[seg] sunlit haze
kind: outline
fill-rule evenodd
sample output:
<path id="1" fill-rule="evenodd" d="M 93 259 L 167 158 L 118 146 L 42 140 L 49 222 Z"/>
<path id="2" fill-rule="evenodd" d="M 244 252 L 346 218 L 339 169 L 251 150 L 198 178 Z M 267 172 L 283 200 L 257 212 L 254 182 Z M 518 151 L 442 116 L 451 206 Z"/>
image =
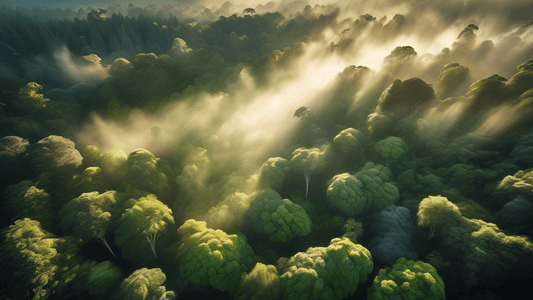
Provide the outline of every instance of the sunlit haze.
<path id="1" fill-rule="evenodd" d="M 0 299 L 166 299 L 302 300 L 385 299 L 507 299 L 529 299 L 533 274 L 533 4 L 532 0 L 262 0 L 30 1 L 0 0 L 0 254 Z"/>

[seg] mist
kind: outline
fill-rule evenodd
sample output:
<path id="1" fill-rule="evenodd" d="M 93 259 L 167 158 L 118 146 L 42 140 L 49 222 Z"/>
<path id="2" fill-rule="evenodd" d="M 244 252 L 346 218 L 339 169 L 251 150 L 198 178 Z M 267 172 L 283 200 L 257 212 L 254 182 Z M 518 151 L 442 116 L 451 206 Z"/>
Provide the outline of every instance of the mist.
<path id="1" fill-rule="evenodd" d="M 116 122 L 95 114 L 74 139 L 81 145 L 95 144 L 103 151 L 118 147 L 128 153 L 137 148 L 144 148 L 161 157 L 168 157 L 178 149 L 191 145 L 207 149 L 210 158 L 219 169 L 232 169 L 241 182 L 234 191 L 247 189 L 248 180 L 269 157 L 285 153 L 279 150 L 295 144 L 293 139 L 302 129 L 301 121 L 292 115 L 302 106 L 318 112 L 333 102 L 342 70 L 351 65 L 368 67 L 371 72 L 355 82 L 348 100 L 348 110 L 356 117 L 366 110 L 370 114 L 378 100 L 370 94 L 382 93 L 395 79 L 405 80 L 416 76 L 436 88 L 438 95 L 445 93 L 442 89 L 441 69 L 448 63 L 456 63 L 467 68 L 468 74 L 459 84 L 455 84 L 446 97 L 466 95 L 470 84 L 496 73 L 508 78 L 516 74 L 516 65 L 533 55 L 533 30 L 502 16 L 488 16 L 499 20 L 508 29 L 497 31 L 469 7 L 455 14 L 442 14 L 432 6 L 415 7 L 394 2 L 395 5 L 347 6 L 355 12 L 346 9 L 336 10 L 334 5 L 304 10 L 302 16 L 315 22 L 316 30 L 294 51 L 284 51 L 269 67 L 265 74 L 266 84 L 258 82 L 250 67 L 243 68 L 234 82 L 228 83 L 223 92 L 201 92 L 185 97 L 169 97 L 171 103 L 154 113 L 145 113 L 135 109 L 124 122 Z M 431 140 L 436 136 L 444 136 L 461 124 L 463 119 L 472 118 L 475 124 L 464 128 L 466 133 L 480 130 L 494 137 L 500 136 L 515 125 L 531 116 L 531 109 L 521 109 L 525 104 L 519 102 L 506 104 L 473 118 L 468 100 L 451 102 L 445 109 L 434 103 L 435 107 L 420 112 L 425 122 L 417 128 L 418 136 Z M 69 74 L 77 80 L 87 80 L 105 76 L 105 69 L 94 60 L 91 65 Z M 366 9 L 373 13 L 358 17 L 358 12 Z M 64 57 L 60 62 L 67 66 L 74 64 Z M 344 126 L 355 126 L 362 123 L 360 119 Z M 327 17 L 319 17 L 320 12 L 328 12 Z M 434 26 L 428 28 L 429 19 L 433 20 Z M 514 121 L 505 121 L 510 113 Z M 451 6 L 455 9 L 458 4 L 453 2 Z M 67 73 L 75 69 L 65 68 Z M 477 21 L 479 25 L 469 25 Z"/>
<path id="2" fill-rule="evenodd" d="M 434 276 L 443 298 L 464 299 L 480 288 L 485 294 L 500 295 L 517 286 L 516 276 L 532 277 L 530 265 L 516 262 L 533 257 L 532 186 L 526 182 L 532 171 L 533 81 L 533 24 L 530 1 L 349 0 L 215 1 L 145 1 L 85 1 L 40 4 L 48 9 L 35 9 L 8 3 L 13 15 L 0 14 L 0 57 L 2 90 L 0 94 L 0 161 L 8 167 L 1 172 L 2 202 L 26 201 L 27 211 L 9 203 L 17 218 L 5 218 L 5 223 L 33 217 L 58 237 L 78 234 L 60 220 L 72 201 L 85 202 L 80 195 L 104 195 L 109 207 L 94 209 L 110 223 L 96 237 L 109 238 L 107 260 L 118 270 L 113 287 L 102 288 L 114 296 L 123 292 L 122 271 L 150 267 L 166 272 L 168 299 L 178 294 L 183 298 L 241 298 L 271 299 L 254 291 L 273 287 L 274 299 L 291 298 L 291 279 L 301 257 L 315 258 L 334 249 L 346 257 L 356 252 L 369 259 L 368 274 L 349 277 L 378 276 L 351 286 L 340 298 L 370 298 L 379 275 L 401 258 L 418 262 Z M 179 258 L 198 245 L 237 245 L 250 253 L 250 266 L 242 264 L 232 287 L 197 282 L 183 271 L 195 257 Z M 97 246 L 92 239 L 79 245 L 81 257 L 102 262 Z M 334 287 L 312 262 L 304 272 L 326 288 Z M 137 215 L 150 221 L 164 220 L 146 230 L 137 228 Z M 54 218 L 31 211 L 36 198 Z M 256 278 L 274 278 L 272 283 L 256 284 Z M 209 239 L 211 235 L 220 240 L 198 243 L 197 237 Z M 127 245 L 140 236 L 139 249 Z M 223 250 L 208 250 L 224 260 Z M 77 282 L 66 293 L 87 285 Z M 334 295 L 324 289 L 324 298 Z"/>
<path id="3" fill-rule="evenodd" d="M 87 55 L 80 57 L 74 57 L 73 55 L 67 47 L 63 46 L 53 54 L 59 68 L 65 76 L 77 83 L 95 83 L 109 76 L 108 70 L 101 63 L 101 58 L 94 54 Z"/>
<path id="4" fill-rule="evenodd" d="M 139 133 L 139 128 L 161 127 L 163 133 L 155 150 L 158 154 L 165 147 L 180 140 L 195 130 L 207 139 L 213 136 L 239 146 L 241 154 L 264 153 L 284 139 L 294 127 L 293 111 L 302 106 L 318 109 L 327 102 L 332 83 L 336 75 L 349 65 L 359 65 L 369 67 L 373 73 L 366 81 L 359 86 L 353 102 L 354 106 L 367 90 L 377 88 L 383 90 L 395 79 L 403 80 L 417 76 L 431 85 L 437 85 L 440 70 L 446 63 L 455 62 L 469 69 L 469 77 L 460 92 L 465 93 L 469 84 L 493 74 L 499 74 L 509 79 L 516 71 L 516 65 L 533 55 L 533 30 L 503 15 L 499 19 L 507 30 L 496 31 L 492 26 L 482 27 L 486 19 L 471 29 L 467 26 L 481 20 L 475 4 L 471 3 L 462 10 L 457 9 L 459 4 L 453 2 L 449 4 L 457 13 L 438 13 L 441 3 L 416 9 L 404 4 L 387 5 L 381 2 L 368 6 L 353 5 L 361 12 L 367 9 L 374 14 L 355 18 L 356 13 L 344 9 L 326 24 L 321 32 L 309 37 L 301 55 L 287 63 L 290 67 L 277 69 L 268 74 L 269 84 L 258 87 L 247 69 L 243 69 L 237 82 L 225 94 L 202 94 L 166 108 L 153 117 L 137 113 L 133 115 L 122 130 L 131 134 L 119 134 L 125 141 L 105 138 L 107 132 L 118 132 L 114 126 L 121 128 L 121 123 L 110 126 L 96 125 L 97 130 L 88 127 L 87 132 L 100 132 L 99 139 L 114 141 L 130 150 L 139 147 L 146 147 L 150 144 L 144 136 L 133 137 Z M 83 76 L 105 76 L 104 68 L 94 62 L 89 70 L 70 75 L 79 80 Z M 391 54 L 395 47 L 412 46 L 413 53 Z M 427 28 L 429 17 L 438 19 L 433 27 Z M 489 20 L 497 17 L 497 10 L 488 16 Z M 62 59 L 63 64 L 72 65 L 70 61 Z M 116 145 L 102 145 L 105 150 Z M 308 18 L 319 16 L 311 13 Z M 171 128 L 181 128 L 177 132 Z M 184 116 L 197 116 L 190 119 Z M 136 130 L 127 130 L 128 126 Z"/>

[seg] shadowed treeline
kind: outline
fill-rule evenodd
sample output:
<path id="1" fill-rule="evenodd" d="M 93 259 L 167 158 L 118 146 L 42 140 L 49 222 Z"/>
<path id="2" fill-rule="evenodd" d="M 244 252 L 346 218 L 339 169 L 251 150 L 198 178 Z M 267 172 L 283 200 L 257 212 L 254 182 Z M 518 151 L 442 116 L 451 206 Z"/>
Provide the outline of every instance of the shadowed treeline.
<path id="1" fill-rule="evenodd" d="M 0 23 L 0 251 L 0 299 L 234 299 L 238 300 L 447 299 L 495 299 L 507 297 L 526 298 L 533 270 L 533 25 L 514 5 L 497 1 L 351 1 L 317 5 L 297 0 L 238 8 L 229 2 L 207 11 L 203 1 L 181 1 L 183 11 L 197 20 L 177 17 L 171 6 L 128 7 L 126 13 L 111 9 L 85 10 L 86 16 L 60 19 L 33 18 L 26 13 L 1 15 Z"/>

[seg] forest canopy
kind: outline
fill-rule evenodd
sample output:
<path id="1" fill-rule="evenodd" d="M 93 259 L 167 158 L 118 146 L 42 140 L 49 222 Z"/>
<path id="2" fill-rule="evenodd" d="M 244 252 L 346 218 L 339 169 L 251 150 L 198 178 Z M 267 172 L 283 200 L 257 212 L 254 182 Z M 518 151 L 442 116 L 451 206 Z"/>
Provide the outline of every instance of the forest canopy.
<path id="1" fill-rule="evenodd" d="M 533 275 L 533 36 L 532 5 L 526 1 L 291 1 L 153 1 L 144 7 L 140 2 L 98 6 L 26 7 L 11 1 L 0 1 L 0 265 L 0 299 L 251 299 L 255 300 L 314 299 L 498 299 L 507 297 L 511 289 L 519 300 L 528 296 Z"/>

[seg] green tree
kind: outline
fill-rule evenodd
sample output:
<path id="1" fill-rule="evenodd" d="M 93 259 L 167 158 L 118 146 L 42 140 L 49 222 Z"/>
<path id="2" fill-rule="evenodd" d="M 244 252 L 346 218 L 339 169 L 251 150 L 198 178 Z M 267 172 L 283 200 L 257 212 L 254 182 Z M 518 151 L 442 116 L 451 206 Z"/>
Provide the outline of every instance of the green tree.
<path id="1" fill-rule="evenodd" d="M 307 198 L 308 191 L 311 175 L 319 172 L 326 167 L 330 153 L 330 146 L 326 144 L 319 147 L 309 148 L 299 148 L 293 151 L 291 160 L 290 160 L 292 169 L 303 173 L 305 179 L 306 187 L 306 196 Z"/>
<path id="2" fill-rule="evenodd" d="M 271 189 L 268 189 L 255 193 L 251 196 L 253 200 L 250 205 L 249 212 L 249 219 L 252 225 L 253 230 L 260 233 L 264 233 L 268 235 L 272 241 L 279 242 L 287 242 L 297 236 L 307 236 L 311 231 L 311 221 L 306 211 L 299 205 L 292 202 L 288 199 L 282 199 L 280 195 L 275 191 Z"/>
<path id="3" fill-rule="evenodd" d="M 364 149 L 363 144 L 363 134 L 359 131 L 353 128 L 348 128 L 341 131 L 338 135 L 334 137 L 333 141 L 333 145 L 338 149 L 339 149 L 342 154 L 347 155 L 356 155 L 360 156 L 361 154 L 360 152 Z"/>
<path id="4" fill-rule="evenodd" d="M 21 109 L 22 108 L 35 110 L 45 108 L 49 103 L 50 99 L 43 96 L 45 95 L 38 93 L 44 88 L 35 82 L 29 82 L 26 86 L 22 87 L 19 91 L 19 97 L 22 102 L 18 105 L 22 105 Z"/>
<path id="5" fill-rule="evenodd" d="M 378 274 L 374 280 L 369 291 L 368 300 L 375 300 L 426 299 L 435 300 L 446 300 L 444 288 L 444 283 L 442 279 L 437 273 L 436 269 L 431 265 L 425 262 L 408 260 L 405 258 L 399 258 L 392 267 L 388 267 L 384 269 L 380 269 Z"/>
<path id="6" fill-rule="evenodd" d="M 113 221 L 113 215 L 117 215 L 121 204 L 118 199 L 117 191 L 109 191 L 102 194 L 96 192 L 84 193 L 65 204 L 60 211 L 60 225 L 64 231 L 87 242 L 93 238 L 98 240 L 106 246 L 111 253 L 115 256 L 114 252 L 108 243 L 105 236 Z"/>
<path id="7" fill-rule="evenodd" d="M 77 255 L 79 240 L 72 237 L 58 237 L 47 231 L 43 230 L 39 222 L 26 218 L 17 221 L 12 225 L 3 230 L 4 241 L 0 247 L 2 267 L 0 281 L 3 281 L 4 286 L 9 286 L 8 294 L 14 299 L 46 299 L 54 295 L 61 298 L 61 292 L 76 281 L 79 274 L 83 271 L 81 258 Z"/>
<path id="8" fill-rule="evenodd" d="M 387 160 L 387 164 L 396 162 L 402 158 L 406 157 L 409 151 L 409 147 L 400 137 L 390 136 L 385 139 L 380 141 L 376 145 L 376 150 L 381 156 Z"/>
<path id="9" fill-rule="evenodd" d="M 240 287 L 237 293 L 237 299 L 242 300 L 275 300 L 279 299 L 281 290 L 280 285 L 280 279 L 276 267 L 272 265 L 266 265 L 258 262 L 254 267 L 251 272 L 245 275 L 241 282 Z"/>
<path id="10" fill-rule="evenodd" d="M 123 257 L 129 260 L 140 262 L 150 260 L 145 256 L 151 251 L 157 259 L 156 247 L 155 247 L 157 239 L 165 233 L 174 222 L 171 209 L 166 205 L 157 199 L 155 195 L 151 194 L 137 200 L 129 199 L 134 204 L 121 215 L 115 235 L 115 242 L 121 248 Z"/>
<path id="11" fill-rule="evenodd" d="M 422 80 L 418 78 L 412 78 L 404 81 L 397 79 L 383 92 L 378 101 L 376 112 L 387 115 L 392 119 L 397 121 L 406 117 L 422 105 L 436 98 L 433 88 Z"/>
<path id="12" fill-rule="evenodd" d="M 367 277 L 371 272 L 373 268 L 372 258 L 370 252 L 365 248 L 359 244 L 355 244 L 348 238 L 336 238 L 331 240 L 329 246 L 325 247 L 314 247 L 310 248 L 305 252 L 299 252 L 289 259 L 282 267 L 283 271 L 280 277 L 281 281 L 282 297 L 286 299 L 321 299 L 328 300 L 343 299 L 353 294 L 360 283 L 366 281 Z"/>
<path id="13" fill-rule="evenodd" d="M 429 227 L 430 231 L 428 239 L 432 238 L 436 230 L 445 226 L 458 223 L 462 217 L 460 210 L 455 204 L 449 201 L 446 197 L 438 196 L 429 196 L 420 202 L 417 217 L 418 215 L 418 226 Z"/>
<path id="14" fill-rule="evenodd" d="M 30 146 L 30 158 L 37 173 L 41 173 L 58 171 L 70 173 L 82 165 L 83 158 L 79 152 L 75 147 L 75 143 L 69 139 L 61 136 L 51 135 L 38 141 L 37 143 Z"/>
<path id="15" fill-rule="evenodd" d="M 117 293 L 116 299 L 154 300 L 172 300 L 177 298 L 173 291 L 166 291 L 164 284 L 166 280 L 166 276 L 160 268 L 147 269 L 146 267 L 135 271 L 127 278 L 122 282 Z"/>
<path id="16" fill-rule="evenodd" d="M 119 285 L 121 280 L 123 277 L 121 270 L 119 268 L 109 261 L 104 261 L 99 263 L 90 269 L 85 288 L 92 296 L 99 297 L 105 297 L 110 294 L 113 289 Z"/>
<path id="17" fill-rule="evenodd" d="M 40 222 L 43 227 L 49 230 L 53 230 L 56 218 L 52 199 L 49 194 L 45 191 L 36 187 L 32 181 L 26 180 L 14 185 L 7 186 L 2 194 L 4 207 L 6 214 L 5 216 L 12 222 L 24 218 L 29 218 Z"/>
<path id="18" fill-rule="evenodd" d="M 243 275 L 250 270 L 255 261 L 253 250 L 247 242 L 245 237 L 241 235 L 229 235 L 220 230 L 215 230 L 206 227 L 206 223 L 201 221 L 190 219 L 178 228 L 178 233 L 182 238 L 176 253 L 180 263 L 180 275 L 197 285 L 203 286 L 212 285 L 216 290 L 227 291 L 236 291 Z"/>
<path id="19" fill-rule="evenodd" d="M 150 151 L 143 149 L 137 149 L 130 153 L 127 160 L 127 171 L 125 175 L 125 180 L 126 188 L 140 189 L 148 192 L 153 193 L 162 199 L 166 198 L 170 192 L 170 183 L 169 178 L 173 177 L 172 172 L 167 162 L 155 157 Z"/>
<path id="20" fill-rule="evenodd" d="M 372 211 L 380 211 L 398 202 L 399 198 L 399 191 L 392 180 L 393 176 L 392 171 L 388 168 L 381 165 L 376 165 L 369 161 L 361 170 L 353 175 L 346 173 L 339 174 L 335 176 L 328 182 L 327 199 L 328 204 L 346 216 L 351 217 Z"/>
<path id="21" fill-rule="evenodd" d="M 284 158 L 278 157 L 272 157 L 267 160 L 261 167 L 258 174 L 257 178 L 257 182 L 256 189 L 261 190 L 267 188 L 271 188 L 279 192 L 282 188 L 283 182 L 290 168 L 290 162 Z"/>

